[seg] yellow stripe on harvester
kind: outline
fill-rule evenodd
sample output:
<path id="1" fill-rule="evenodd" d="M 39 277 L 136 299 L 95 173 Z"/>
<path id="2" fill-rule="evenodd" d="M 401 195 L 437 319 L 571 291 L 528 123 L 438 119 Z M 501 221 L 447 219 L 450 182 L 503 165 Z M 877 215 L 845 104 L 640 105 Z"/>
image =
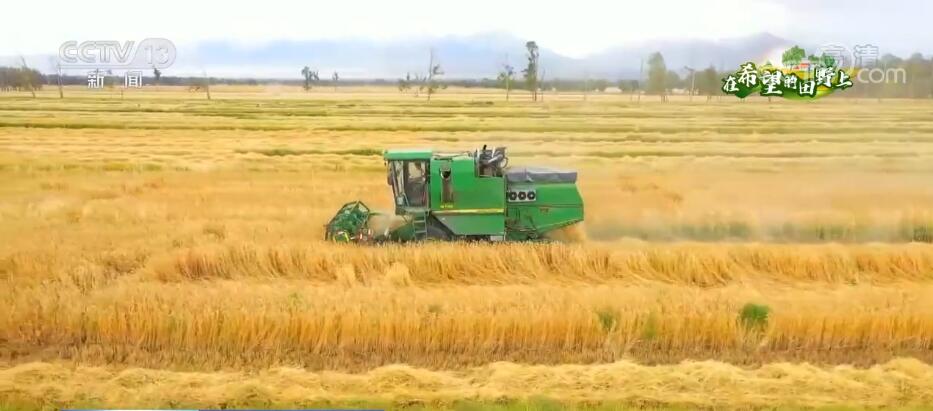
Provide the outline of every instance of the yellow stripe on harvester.
<path id="1" fill-rule="evenodd" d="M 491 208 L 487 209 L 471 209 L 449 210 L 439 210 L 433 212 L 436 214 L 486 214 L 503 213 L 505 209 L 497 208 Z"/>

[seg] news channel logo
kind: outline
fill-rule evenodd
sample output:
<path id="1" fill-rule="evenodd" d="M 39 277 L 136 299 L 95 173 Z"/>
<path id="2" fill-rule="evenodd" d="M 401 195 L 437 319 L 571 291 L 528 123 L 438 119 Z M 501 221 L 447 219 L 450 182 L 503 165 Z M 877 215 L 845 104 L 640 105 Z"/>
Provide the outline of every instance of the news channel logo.
<path id="1" fill-rule="evenodd" d="M 147 38 L 141 41 L 90 40 L 81 42 L 73 40 L 66 41 L 59 47 L 59 66 L 63 69 L 76 69 L 89 68 L 106 70 L 111 69 L 165 69 L 174 63 L 177 53 L 175 45 L 169 40 L 162 38 Z"/>

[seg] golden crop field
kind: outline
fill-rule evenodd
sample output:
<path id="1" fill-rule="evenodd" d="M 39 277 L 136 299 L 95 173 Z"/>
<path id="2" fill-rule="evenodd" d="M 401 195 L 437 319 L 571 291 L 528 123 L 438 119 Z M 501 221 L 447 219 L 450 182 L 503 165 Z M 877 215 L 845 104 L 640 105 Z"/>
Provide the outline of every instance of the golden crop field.
<path id="1" fill-rule="evenodd" d="M 208 102 L 202 94 L 166 87 L 126 93 L 67 89 L 65 100 L 47 88 L 35 100 L 26 94 L 0 93 L 0 407 L 27 410 L 107 406 L 121 408 L 375 406 L 396 409 L 722 409 L 830 407 L 916 409 L 933 406 L 933 101 L 822 99 L 813 102 L 675 98 L 666 103 L 614 93 L 548 95 L 538 104 L 517 93 L 509 103 L 499 91 L 451 88 L 426 101 L 387 87 L 303 91 L 285 86 L 217 87 Z M 510 164 L 577 168 L 586 212 L 586 223 L 563 242 L 523 244 L 450 243 L 374 246 L 334 245 L 323 240 L 323 225 L 344 202 L 360 199 L 378 210 L 392 207 L 380 154 L 384 148 L 419 147 L 472 150 L 485 144 L 509 146 Z"/>

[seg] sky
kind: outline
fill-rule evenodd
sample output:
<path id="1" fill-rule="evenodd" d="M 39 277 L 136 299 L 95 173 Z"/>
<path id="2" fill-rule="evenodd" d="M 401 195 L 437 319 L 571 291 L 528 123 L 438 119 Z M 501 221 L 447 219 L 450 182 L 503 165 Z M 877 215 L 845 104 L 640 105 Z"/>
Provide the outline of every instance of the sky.
<path id="1" fill-rule="evenodd" d="M 922 0 L 911 1 L 729 0 L 570 1 L 474 0 L 464 1 L 416 0 L 386 1 L 374 0 L 306 1 L 300 2 L 279 0 L 210 2 L 193 0 L 161 0 L 157 2 L 132 2 L 124 0 L 6 2 L 2 7 L 5 17 L 0 25 L 0 55 L 56 54 L 64 41 L 109 40 L 125 41 L 156 37 L 166 38 L 181 46 L 207 40 L 221 40 L 249 46 L 275 40 L 302 40 L 348 38 L 383 40 L 503 32 L 530 39 L 569 57 L 582 57 L 614 46 L 663 39 L 725 39 L 766 32 L 785 38 L 817 44 L 840 42 L 844 44 L 870 43 L 882 46 L 885 52 L 903 55 L 916 51 L 933 52 L 933 30 L 928 29 L 933 15 L 933 2 Z"/>

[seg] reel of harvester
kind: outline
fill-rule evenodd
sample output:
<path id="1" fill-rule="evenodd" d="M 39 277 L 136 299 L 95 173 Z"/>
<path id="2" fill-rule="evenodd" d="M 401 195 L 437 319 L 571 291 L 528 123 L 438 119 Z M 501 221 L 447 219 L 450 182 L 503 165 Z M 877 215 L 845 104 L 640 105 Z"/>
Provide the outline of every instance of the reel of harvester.
<path id="1" fill-rule="evenodd" d="M 372 213 L 368 207 L 361 201 L 354 201 L 343 205 L 333 218 L 329 222 L 325 227 L 325 239 L 337 242 L 364 242 L 372 240 L 373 236 L 372 230 L 367 227 L 367 223 Z"/>

